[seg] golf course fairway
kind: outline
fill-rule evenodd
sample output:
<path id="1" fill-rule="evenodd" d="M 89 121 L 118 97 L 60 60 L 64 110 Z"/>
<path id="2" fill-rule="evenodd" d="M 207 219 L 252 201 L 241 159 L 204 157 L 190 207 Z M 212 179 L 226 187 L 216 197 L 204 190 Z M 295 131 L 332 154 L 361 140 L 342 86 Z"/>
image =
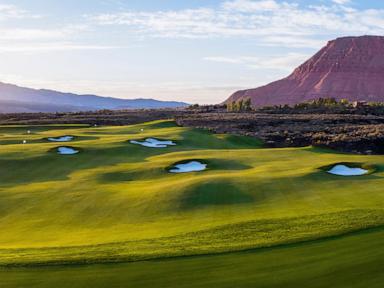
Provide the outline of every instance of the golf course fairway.
<path id="1" fill-rule="evenodd" d="M 231 135 L 214 134 L 207 131 L 177 126 L 172 120 L 152 122 L 129 126 L 91 127 L 83 125 L 19 126 L 0 126 L 0 287 L 360 287 L 381 287 L 384 276 L 382 272 L 384 235 L 384 158 L 379 155 L 353 155 L 312 147 L 267 149 L 255 138 Z M 344 163 L 352 163 L 370 172 L 364 175 L 347 177 L 329 174 L 327 168 Z M 207 164 L 206 170 L 187 173 L 169 173 L 170 167 L 191 161 Z M 64 144 L 79 153 L 71 155 L 59 155 L 56 150 L 63 144 L 47 141 L 51 137 L 57 138 L 73 134 L 73 140 Z M 149 138 L 176 143 L 171 146 L 159 148 L 136 145 L 129 141 L 142 141 Z"/>

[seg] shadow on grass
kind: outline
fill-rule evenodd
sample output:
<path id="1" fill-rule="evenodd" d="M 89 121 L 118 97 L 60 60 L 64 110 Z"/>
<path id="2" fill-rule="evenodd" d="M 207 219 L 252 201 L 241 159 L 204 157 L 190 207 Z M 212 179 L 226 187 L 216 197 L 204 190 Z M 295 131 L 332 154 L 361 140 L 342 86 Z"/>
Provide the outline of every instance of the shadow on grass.
<path id="1" fill-rule="evenodd" d="M 174 128 L 178 127 L 174 120 L 169 120 L 167 121 L 156 121 L 155 123 L 151 123 L 147 125 L 146 124 L 147 129 L 156 128 Z"/>
<path id="2" fill-rule="evenodd" d="M 57 154 L 56 149 L 50 149 L 44 154 L 39 156 L 20 159 L 21 158 L 14 158 L 0 159 L 0 186 L 9 186 L 17 184 L 21 184 L 39 182 L 67 180 L 70 174 L 82 170 L 96 168 L 124 163 L 133 163 L 145 161 L 146 158 L 168 152 L 157 149 L 144 151 L 141 147 L 137 147 L 123 144 L 115 147 L 105 148 L 98 148 L 76 147 L 80 149 L 82 153 L 71 155 L 61 155 Z M 64 144 L 58 146 L 68 146 Z"/>
<path id="3" fill-rule="evenodd" d="M 154 168 L 148 169 L 143 168 L 145 169 L 137 169 L 129 171 L 122 171 L 100 174 L 102 175 L 97 176 L 99 183 L 106 183 L 127 182 L 145 180 L 152 180 L 156 178 L 156 176 L 161 176 L 161 169 Z"/>
<path id="4" fill-rule="evenodd" d="M 69 135 L 65 134 L 65 135 L 51 137 L 47 137 L 40 140 L 41 142 L 48 143 L 56 143 L 60 144 L 61 143 L 63 144 L 68 143 L 72 143 L 82 141 L 95 140 L 99 140 L 100 138 L 101 137 L 83 136 Z M 52 141 L 48 139 L 50 138 L 58 138 L 63 137 L 65 136 L 69 136 L 73 137 L 73 139 L 69 141 Z"/>
<path id="5" fill-rule="evenodd" d="M 207 169 L 196 173 L 201 173 L 206 171 L 221 170 L 234 170 L 232 171 L 249 169 L 253 168 L 236 161 L 231 160 L 219 159 L 186 159 L 188 160 L 183 160 L 164 167 L 159 167 L 150 166 L 149 168 L 145 167 L 146 163 L 147 162 L 143 162 L 143 168 L 126 171 L 119 171 L 101 174 L 102 175 L 97 176 L 100 183 L 128 182 L 132 181 L 149 180 L 153 180 L 160 177 L 164 177 L 171 176 L 177 174 L 170 174 L 169 170 L 173 168 L 175 165 L 185 163 L 192 161 L 197 161 L 208 164 Z"/>
<path id="6" fill-rule="evenodd" d="M 184 131 L 180 134 L 183 140 L 179 141 L 181 146 L 192 149 L 255 149 L 262 148 L 262 143 L 259 139 L 251 137 L 245 136 L 241 136 L 225 134 L 214 134 L 208 130 L 198 129 L 193 129 L 186 131 Z"/>
<path id="7" fill-rule="evenodd" d="M 183 140 L 178 141 L 179 146 L 173 146 L 163 149 L 148 148 L 131 144 L 127 142 L 123 142 L 112 144 L 117 146 L 106 148 L 79 147 L 83 149 L 82 153 L 66 157 L 49 151 L 43 155 L 21 159 L 17 157 L 4 159 L 0 159 L 0 186 L 27 183 L 42 182 L 68 179 L 69 174 L 84 169 L 89 169 L 118 164 L 123 163 L 129 163 L 144 162 L 146 158 L 171 152 L 211 148 L 212 149 L 220 149 L 237 148 L 232 144 L 219 139 L 210 133 L 202 133 L 198 130 L 188 131 L 183 133 Z M 233 170 L 238 170 L 250 168 L 235 161 L 230 161 L 218 159 L 209 161 L 210 169 Z M 117 174 L 116 177 L 110 175 L 110 179 L 132 179 L 139 174 L 126 175 L 128 174 Z M 164 125 L 171 125 L 166 122 L 155 124 Z M 84 140 L 93 138 L 95 137 L 85 137 L 80 139 Z"/>
<path id="8" fill-rule="evenodd" d="M 87 128 L 91 126 L 87 125 L 57 125 L 59 126 L 52 125 L 40 126 L 36 126 L 30 125 L 32 126 L 0 126 L 0 133 L 4 133 L 21 134 L 30 135 L 26 132 L 29 131 L 33 134 L 46 131 L 55 130 L 76 129 Z"/>
<path id="9" fill-rule="evenodd" d="M 56 141 L 58 142 L 48 140 L 49 137 L 38 139 L 31 139 L 29 140 L 28 138 L 24 139 L 25 138 L 6 140 L 0 140 L 0 145 L 14 145 L 16 144 L 25 145 L 21 142 L 26 139 L 27 143 L 25 144 L 29 144 L 48 143 L 72 143 L 82 141 L 92 140 L 96 140 L 100 139 L 99 137 L 83 136 L 63 135 L 64 136 L 73 136 L 74 138 L 73 140 L 69 141 Z M 53 137 L 51 138 L 58 138 L 63 136 L 57 136 Z"/>
<path id="10" fill-rule="evenodd" d="M 21 145 L 36 144 L 41 143 L 45 143 L 47 142 L 43 139 L 30 139 L 32 140 L 24 139 L 14 139 L 10 140 L 0 140 L 0 145 L 15 145 L 19 144 Z M 23 144 L 23 140 L 25 140 L 28 142 L 24 144 Z"/>
<path id="11" fill-rule="evenodd" d="M 232 205 L 241 204 L 248 204 L 254 202 L 255 198 L 251 195 L 246 193 L 244 189 L 239 185 L 230 181 L 216 180 L 215 181 L 199 183 L 193 185 L 186 188 L 182 193 L 180 197 L 180 204 L 178 208 L 182 210 L 189 209 L 193 209 L 202 208 L 210 206 Z"/>

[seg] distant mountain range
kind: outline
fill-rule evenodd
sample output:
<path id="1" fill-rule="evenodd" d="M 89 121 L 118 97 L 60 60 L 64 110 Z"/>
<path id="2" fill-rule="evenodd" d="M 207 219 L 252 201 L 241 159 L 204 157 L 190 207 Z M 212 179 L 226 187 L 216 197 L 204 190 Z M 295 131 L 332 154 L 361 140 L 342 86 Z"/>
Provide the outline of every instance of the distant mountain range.
<path id="1" fill-rule="evenodd" d="M 81 95 L 70 93 L 65 93 L 52 90 L 26 88 L 0 82 L 0 113 L 13 113 L 36 112 L 68 112 L 85 111 L 107 109 L 113 110 L 126 109 L 150 109 L 186 107 L 188 103 L 169 101 L 162 101 L 151 99 L 124 99 L 109 97 L 103 97 L 95 95 Z"/>
<path id="2" fill-rule="evenodd" d="M 296 69 L 288 77 L 258 88 L 239 91 L 233 94 L 225 103 L 250 98 L 252 102 L 253 106 L 257 107 L 290 104 L 291 105 L 320 98 L 334 98 L 339 100 L 344 99 L 352 101 L 361 101 L 384 102 L 384 36 L 362 36 L 360 37 L 347 37 L 339 38 L 330 42 L 310 59 Z"/>

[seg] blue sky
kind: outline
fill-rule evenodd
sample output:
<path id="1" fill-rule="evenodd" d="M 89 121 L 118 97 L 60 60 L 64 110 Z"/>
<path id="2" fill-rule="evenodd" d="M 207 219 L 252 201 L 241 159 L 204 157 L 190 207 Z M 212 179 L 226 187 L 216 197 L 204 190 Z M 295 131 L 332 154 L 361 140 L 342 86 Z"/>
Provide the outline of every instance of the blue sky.
<path id="1" fill-rule="evenodd" d="M 180 100 L 192 103 L 216 103 L 222 101 L 236 90 L 259 86 L 288 75 L 292 69 L 305 60 L 330 40 L 338 37 L 371 34 L 384 35 L 384 1 L 342 0 L 293 1 L 263 0 L 154 1 L 104 0 L 0 0 L 0 81 L 38 88 L 47 88 L 80 93 L 89 93 L 126 98 L 155 98 L 165 100 Z"/>

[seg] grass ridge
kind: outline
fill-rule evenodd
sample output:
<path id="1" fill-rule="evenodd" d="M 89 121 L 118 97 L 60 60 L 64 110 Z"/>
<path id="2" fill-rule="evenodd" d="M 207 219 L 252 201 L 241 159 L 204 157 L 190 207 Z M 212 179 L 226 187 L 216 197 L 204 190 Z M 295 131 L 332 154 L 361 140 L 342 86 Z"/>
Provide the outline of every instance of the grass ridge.
<path id="1" fill-rule="evenodd" d="M 311 215 L 300 217 L 281 218 L 246 221 L 234 224 L 222 225 L 218 227 L 167 237 L 99 244 L 100 245 L 56 247 L 0 249 L 0 267 L 46 266 L 57 265 L 68 265 L 98 263 L 125 262 L 130 262 L 154 259 L 200 255 L 217 254 L 279 246 L 328 238 L 379 227 L 384 226 L 384 209 L 352 209 L 337 212 Z"/>

